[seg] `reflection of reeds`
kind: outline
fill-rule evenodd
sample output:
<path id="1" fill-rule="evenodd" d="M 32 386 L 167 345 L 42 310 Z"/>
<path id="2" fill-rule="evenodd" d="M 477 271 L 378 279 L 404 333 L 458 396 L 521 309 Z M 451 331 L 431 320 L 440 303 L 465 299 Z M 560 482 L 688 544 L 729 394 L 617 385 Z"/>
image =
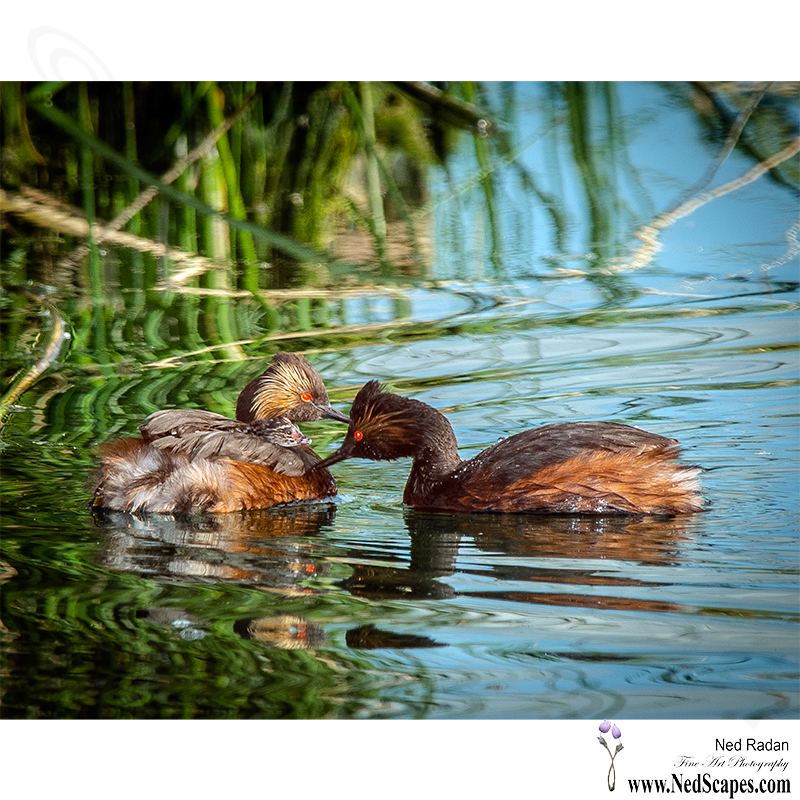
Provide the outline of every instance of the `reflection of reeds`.
<path id="1" fill-rule="evenodd" d="M 401 215 L 405 226 L 415 262 L 419 264 L 422 260 L 415 224 L 412 213 L 386 161 L 378 153 L 375 129 L 376 122 L 372 85 L 362 83 L 360 103 L 352 89 L 344 88 L 344 100 L 362 137 L 365 149 L 366 167 L 365 174 L 369 216 L 360 215 L 366 221 L 374 240 L 377 259 L 381 267 L 382 274 L 387 276 L 393 274 L 394 270 L 388 259 L 387 224 L 384 210 L 383 187 Z M 349 206 L 359 213 L 351 197 Z"/>
<path id="2" fill-rule="evenodd" d="M 650 263 L 660 247 L 659 240 L 660 232 L 673 224 L 680 219 L 690 214 L 710 201 L 733 192 L 754 181 L 785 161 L 800 153 L 800 137 L 779 152 L 757 164 L 743 175 L 709 191 L 702 193 L 687 200 L 671 210 L 660 215 L 647 225 L 640 228 L 635 235 L 642 243 L 633 256 L 618 268 L 637 269 Z"/>
<path id="3" fill-rule="evenodd" d="M 384 89 L 375 94 L 371 83 L 361 86 L 361 102 L 347 84 L 282 85 L 275 91 L 241 83 L 219 84 L 141 86 L 128 83 L 119 85 L 55 84 L 35 86 L 24 99 L 19 92 L 3 92 L 4 107 L 15 102 L 20 140 L 30 163 L 51 170 L 38 185 L 60 187 L 59 195 L 21 184 L 18 191 L 3 191 L 0 200 L 4 213 L 67 237 L 58 271 L 46 275 L 48 283 L 62 285 L 67 294 L 63 307 L 73 320 L 78 357 L 88 365 L 132 359 L 142 362 L 178 348 L 208 357 L 213 351 L 230 361 L 242 358 L 241 342 L 268 341 L 271 333 L 290 338 L 318 327 L 337 327 L 328 298 L 337 296 L 332 284 L 344 271 L 320 246 L 329 235 L 328 220 L 349 207 L 335 196 L 359 147 L 370 160 L 373 203 L 367 215 L 379 231 L 383 200 L 376 177 L 387 186 L 397 208 L 408 210 L 388 167 L 379 157 L 374 126 L 387 101 Z M 154 148 L 141 121 L 144 106 L 166 102 L 173 114 L 158 126 L 163 135 Z M 25 122 L 29 108 L 38 112 L 37 141 L 44 141 L 46 157 L 35 150 Z M 375 326 L 339 325 L 344 336 L 370 335 Z M 247 306 L 244 317 L 234 301 L 253 296 L 261 310 Z M 88 291 L 91 301 L 69 297 L 70 283 Z M 405 223 L 417 258 L 419 251 L 410 212 Z M 112 258 L 100 258 L 100 245 L 118 247 Z M 172 153 L 176 155 L 169 169 L 152 170 Z M 394 267 L 383 258 L 383 274 L 389 278 Z M 368 105 L 369 131 L 365 134 L 363 104 Z M 271 225 L 300 236 L 300 240 L 277 232 Z M 303 291 L 318 285 L 322 275 L 323 292 Z M 138 352 L 137 337 L 146 345 L 145 353 Z M 342 99 L 354 100 L 349 114 Z"/>
<path id="4" fill-rule="evenodd" d="M 616 242 L 617 196 L 614 185 L 613 165 L 616 160 L 614 150 L 615 139 L 611 134 L 613 119 L 605 114 L 606 136 L 601 140 L 593 129 L 595 122 L 593 117 L 601 100 L 606 108 L 609 104 L 608 93 L 613 90 L 610 86 L 579 83 L 567 83 L 564 87 L 564 96 L 569 110 L 570 124 L 569 129 L 573 156 L 583 183 L 590 221 L 589 246 L 599 256 L 601 265 L 613 254 Z"/>
<path id="5" fill-rule="evenodd" d="M 127 248 L 140 253 L 149 253 L 159 258 L 166 258 L 170 261 L 186 265 L 181 273 L 184 280 L 220 266 L 213 260 L 127 232 L 119 231 L 114 224 L 90 224 L 79 210 L 67 206 L 43 192 L 24 186 L 20 194 L 6 193 L 0 189 L 0 211 L 11 213 L 35 225 L 69 236 L 88 239 L 92 238 L 95 242 Z M 81 247 L 69 254 L 70 261 L 87 253 L 89 248 Z M 143 288 L 139 286 L 130 288 Z"/>
<path id="6" fill-rule="evenodd" d="M 51 326 L 50 332 L 41 355 L 25 372 L 16 376 L 11 385 L 4 393 L 0 399 L 0 428 L 2 428 L 5 418 L 9 412 L 11 407 L 20 397 L 52 364 L 59 354 L 64 343 L 69 336 L 66 326 L 57 308 L 40 296 L 25 289 L 18 289 L 19 293 L 28 299 L 37 303 L 43 311 L 47 313 Z"/>
<path id="7" fill-rule="evenodd" d="M 182 192 L 148 172 L 81 128 L 68 114 L 55 107 L 42 104 L 33 106 L 42 116 L 78 142 L 81 147 L 93 152 L 117 167 L 125 173 L 147 185 L 157 188 L 160 194 L 175 203 L 193 208 L 206 218 L 223 221 L 232 228 L 238 231 L 248 232 L 289 255 L 304 260 L 319 260 L 320 253 L 266 228 L 255 225 L 248 221 L 237 219 L 232 215 L 221 212 L 193 194 Z M 214 161 L 209 159 L 209 169 L 215 170 Z M 215 233 L 211 240 L 212 244 L 216 239 Z"/>
<path id="8" fill-rule="evenodd" d="M 0 239 L 6 280 L 20 284 L 32 279 L 60 288 L 59 309 L 74 325 L 73 359 L 89 374 L 116 375 L 143 367 L 242 359 L 246 349 L 272 348 L 286 342 L 312 350 L 342 349 L 386 338 L 436 337 L 450 331 L 527 329 L 553 320 L 540 314 L 521 315 L 505 298 L 490 322 L 473 321 L 469 313 L 412 320 L 409 290 L 428 274 L 433 229 L 438 243 L 438 277 L 513 277 L 515 253 L 503 246 L 504 236 L 517 244 L 536 240 L 554 272 L 587 276 L 616 308 L 637 293 L 620 272 L 638 266 L 621 252 L 633 226 L 653 213 L 645 197 L 644 210 L 627 208 L 624 191 L 626 181 L 640 200 L 643 193 L 629 155 L 630 125 L 621 115 L 617 84 L 549 84 L 535 95 L 542 120 L 520 140 L 513 125 L 533 96 L 516 85 L 385 83 L 203 83 L 191 84 L 38 84 L 23 96 L 20 83 L 3 84 L 4 140 L 4 170 L 0 209 L 24 235 Z M 659 231 L 677 217 L 783 163 L 796 149 L 794 144 L 736 181 L 688 201 L 643 229 L 645 259 L 653 258 Z M 452 172 L 454 189 L 431 198 L 428 173 L 441 164 L 446 172 L 458 135 L 466 155 Z M 771 87 L 763 103 L 745 102 L 728 145 L 770 108 Z M 359 294 L 390 296 L 379 315 L 350 299 Z M 581 199 L 588 224 L 576 225 L 568 212 L 573 197 Z M 539 147 L 545 160 L 541 175 L 523 155 Z M 19 361 L 18 338 L 3 336 L 3 351 Z M 594 324 L 580 315 L 563 317 L 563 324 Z M 27 235 L 31 225 L 59 236 Z M 789 230 L 790 254 L 797 237 Z M 574 270 L 560 266 L 578 260 Z"/>
<path id="9" fill-rule="evenodd" d="M 378 256 L 378 260 L 383 263 L 386 257 L 385 248 L 386 224 L 383 208 L 383 203 L 381 192 L 378 161 L 375 146 L 375 131 L 374 108 L 372 96 L 372 90 L 369 84 L 361 83 L 361 107 L 363 123 L 363 131 L 367 152 L 366 156 L 367 162 L 367 190 L 372 228 L 375 239 Z"/>
<path id="10" fill-rule="evenodd" d="M 80 206 L 89 226 L 84 233 L 90 245 L 97 229 L 91 225 L 96 217 L 115 217 L 103 228 L 110 233 L 130 223 L 130 232 L 161 243 L 168 239 L 187 252 L 199 247 L 207 256 L 227 261 L 236 283 L 256 294 L 267 278 L 296 279 L 300 273 L 285 271 L 281 260 L 332 262 L 322 246 L 332 240 L 330 221 L 353 208 L 339 194 L 356 152 L 363 151 L 368 160 L 371 204 L 366 217 L 381 251 L 384 232 L 383 185 L 402 214 L 418 259 L 414 220 L 389 168 L 378 153 L 375 124 L 389 99 L 382 90 L 375 105 L 373 84 L 363 84 L 359 100 L 348 84 L 313 85 L 285 84 L 275 94 L 252 85 L 230 84 L 206 84 L 140 88 L 128 83 L 100 88 L 84 84 L 35 87 L 26 98 L 16 97 L 16 110 L 21 121 L 29 107 L 53 127 L 39 127 L 38 136 L 50 137 L 54 146 L 65 138 L 78 145 L 78 160 L 66 150 L 63 161 L 49 164 L 54 173 L 64 168 L 68 193 L 58 199 L 72 200 L 76 189 L 82 191 Z M 162 123 L 163 138 L 154 149 L 135 126 L 145 104 L 171 102 L 181 116 L 170 127 Z M 154 153 L 175 152 L 177 161 L 160 179 L 138 162 L 150 162 Z M 199 125 L 211 127 L 214 133 L 191 151 L 189 139 L 198 139 Z M 272 259 L 276 252 L 280 257 L 271 274 L 262 270 L 263 259 Z M 418 113 L 408 104 L 404 119 L 413 127 Z M 120 111 L 125 124 L 114 130 L 108 122 Z M 77 115 L 70 115 L 68 95 L 77 95 Z M 142 213 L 157 191 L 163 200 Z M 30 142 L 30 135 L 20 122 L 21 143 Z M 73 254 L 78 259 L 89 253 L 85 245 Z M 225 103 L 236 105 L 225 120 Z M 176 205 L 174 218 L 163 201 Z M 239 274 L 230 267 L 234 260 L 241 266 Z M 102 279 L 95 259 L 95 278 Z M 168 97 L 178 91 L 180 102 Z M 140 196 L 139 184 L 149 187 Z"/>

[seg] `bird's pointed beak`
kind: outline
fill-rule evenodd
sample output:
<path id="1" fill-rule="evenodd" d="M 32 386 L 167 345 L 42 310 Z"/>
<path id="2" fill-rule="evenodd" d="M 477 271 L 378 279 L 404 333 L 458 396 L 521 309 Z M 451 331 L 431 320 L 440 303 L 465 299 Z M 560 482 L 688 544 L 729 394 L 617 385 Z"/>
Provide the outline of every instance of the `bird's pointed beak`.
<path id="1" fill-rule="evenodd" d="M 315 465 L 314 469 L 324 468 L 344 460 L 347 458 L 346 452 L 345 454 L 341 448 L 325 459 Z"/>
<path id="2" fill-rule="evenodd" d="M 350 420 L 349 417 L 330 406 L 318 405 L 316 407 L 324 419 L 325 418 L 349 424 Z"/>

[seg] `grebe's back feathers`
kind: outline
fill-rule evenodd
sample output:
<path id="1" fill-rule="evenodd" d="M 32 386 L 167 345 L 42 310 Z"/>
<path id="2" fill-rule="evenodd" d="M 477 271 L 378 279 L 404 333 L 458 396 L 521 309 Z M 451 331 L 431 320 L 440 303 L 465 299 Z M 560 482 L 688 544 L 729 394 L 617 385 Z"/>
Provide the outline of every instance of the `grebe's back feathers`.
<path id="1" fill-rule="evenodd" d="M 171 409 L 153 413 L 139 427 L 144 441 L 160 450 L 187 456 L 190 460 L 209 459 L 219 460 L 223 459 L 266 466 L 281 474 L 294 477 L 302 475 L 320 460 L 307 445 L 309 441 L 287 418 L 257 420 L 249 423 L 231 419 L 215 413 L 196 409 Z"/>
<path id="2" fill-rule="evenodd" d="M 677 440 L 619 423 L 588 421 L 549 424 L 513 435 L 500 441 L 479 453 L 476 457 L 464 463 L 464 473 L 489 469 L 498 482 L 509 482 L 518 478 L 521 468 L 533 472 L 553 464 L 565 462 L 589 451 L 605 451 L 612 453 L 632 455 L 653 451 L 668 450 L 672 458 L 680 452 Z"/>
<path id="3" fill-rule="evenodd" d="M 680 450 L 676 440 L 617 423 L 578 422 L 548 425 L 518 434 L 502 441 L 466 461 L 442 482 L 435 497 L 416 497 L 408 493 L 406 501 L 418 507 L 445 507 L 449 510 L 469 510 L 478 507 L 507 513 L 544 511 L 568 513 L 598 513 L 619 512 L 660 514 L 693 513 L 703 509 L 697 478 L 700 468 L 675 463 Z"/>

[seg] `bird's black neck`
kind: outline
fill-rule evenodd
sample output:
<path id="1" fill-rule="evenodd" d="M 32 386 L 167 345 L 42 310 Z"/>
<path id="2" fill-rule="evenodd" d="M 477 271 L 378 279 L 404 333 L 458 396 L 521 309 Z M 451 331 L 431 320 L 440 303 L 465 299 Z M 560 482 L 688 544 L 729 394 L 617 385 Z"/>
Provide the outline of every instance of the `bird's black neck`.
<path id="1" fill-rule="evenodd" d="M 458 447 L 456 438 L 450 423 L 441 413 L 429 406 L 425 406 L 425 410 L 416 421 L 417 425 L 412 467 L 406 487 L 406 493 L 412 492 L 416 495 L 425 494 L 460 466 L 461 460 L 458 455 Z"/>

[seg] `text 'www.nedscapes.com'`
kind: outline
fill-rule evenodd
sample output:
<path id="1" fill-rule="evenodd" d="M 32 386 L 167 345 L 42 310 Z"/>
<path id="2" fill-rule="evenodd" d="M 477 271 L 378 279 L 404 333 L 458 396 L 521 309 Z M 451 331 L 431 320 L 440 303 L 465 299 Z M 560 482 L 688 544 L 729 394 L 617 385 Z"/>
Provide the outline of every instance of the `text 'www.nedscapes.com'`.
<path id="1" fill-rule="evenodd" d="M 671 783 L 664 779 L 628 779 L 629 788 L 632 793 L 654 794 L 725 794 L 732 800 L 736 795 L 759 794 L 790 794 L 790 780 L 783 778 L 746 779 L 726 778 L 714 778 L 708 773 L 698 774 L 694 777 L 684 777 L 683 773 L 677 774 L 673 773 Z"/>

